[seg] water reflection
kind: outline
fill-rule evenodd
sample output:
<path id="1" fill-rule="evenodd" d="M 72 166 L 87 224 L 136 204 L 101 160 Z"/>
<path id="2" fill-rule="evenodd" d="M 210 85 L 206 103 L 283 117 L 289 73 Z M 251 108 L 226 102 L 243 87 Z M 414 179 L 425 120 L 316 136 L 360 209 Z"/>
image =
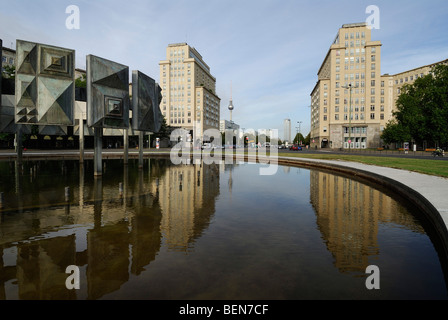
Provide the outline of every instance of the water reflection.
<path id="1" fill-rule="evenodd" d="M 366 185 L 348 178 L 317 171 L 311 171 L 311 202 L 316 212 L 317 224 L 328 249 L 334 257 L 334 263 L 340 272 L 352 272 L 365 273 L 366 268 L 370 265 L 369 258 L 379 254 L 379 228 L 382 223 L 394 224 L 420 234 L 426 233 L 423 228 L 409 212 L 397 204 L 395 200 L 381 192 Z"/>
<path id="2" fill-rule="evenodd" d="M 171 165 L 169 160 L 146 160 L 143 170 L 139 170 L 137 160 L 124 167 L 120 161 L 105 161 L 103 178 L 93 178 L 93 164 L 88 161 L 81 165 L 75 161 L 46 161 L 18 163 L 0 163 L 0 192 L 4 192 L 4 207 L 0 213 L 0 299 L 96 299 L 113 298 L 134 299 L 357 299 L 413 297 L 409 285 L 417 297 L 446 298 L 446 288 L 436 252 L 419 221 L 391 197 L 362 183 L 328 173 L 287 167 L 272 176 L 259 176 L 257 165 Z M 368 292 L 364 287 L 365 270 L 369 264 L 380 264 L 384 271 L 382 292 Z M 70 264 L 81 268 L 81 289 L 70 291 L 65 288 L 66 268 Z M 411 287 L 415 272 L 426 279 L 416 287 Z M 65 194 L 65 187 L 70 187 L 68 200 Z"/>
<path id="3" fill-rule="evenodd" d="M 161 246 L 163 237 L 170 250 L 186 252 L 207 227 L 214 210 L 214 199 L 219 193 L 219 171 L 217 167 L 197 165 L 173 167 L 166 161 L 148 161 L 149 170 L 145 176 L 145 171 L 123 166 L 119 163 L 107 163 L 107 170 L 121 170 L 124 174 L 93 179 L 90 168 L 71 163 L 41 162 L 32 165 L 33 173 L 25 174 L 30 164 L 23 164 L 8 168 L 2 167 L 2 185 L 10 185 L 12 179 L 16 181 L 16 190 L 4 190 L 6 203 L 0 226 L 0 243 L 3 253 L 0 257 L 0 299 L 99 299 L 108 293 L 116 291 L 129 280 L 130 275 L 139 275 L 154 260 Z M 65 267 L 75 265 L 85 269 L 85 278 L 81 281 L 87 288 L 86 292 L 65 289 Z M 71 185 L 72 200 L 67 204 L 62 195 L 65 185 Z M 79 177 L 79 184 L 75 183 L 75 177 Z M 119 185 L 123 185 L 123 190 L 120 194 Z M 37 180 L 34 172 L 39 172 Z M 124 183 L 118 183 L 120 177 Z M 29 179 L 30 183 L 23 183 Z"/>

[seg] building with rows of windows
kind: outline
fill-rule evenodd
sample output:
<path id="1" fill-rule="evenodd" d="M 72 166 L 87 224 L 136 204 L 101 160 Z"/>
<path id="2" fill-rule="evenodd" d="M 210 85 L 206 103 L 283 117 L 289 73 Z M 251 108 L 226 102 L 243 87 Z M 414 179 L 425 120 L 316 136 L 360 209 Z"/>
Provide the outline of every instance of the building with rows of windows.
<path id="1" fill-rule="evenodd" d="M 161 111 L 165 118 L 169 126 L 182 128 L 190 132 L 190 134 L 200 140 L 208 140 L 203 135 L 206 130 L 211 129 L 220 130 L 220 99 L 216 93 L 216 78 L 211 74 L 210 69 L 196 49 L 190 46 L 187 43 L 169 44 L 167 50 L 167 59 L 159 62 L 160 70 L 160 83 L 163 98 L 160 107 Z"/>
<path id="2" fill-rule="evenodd" d="M 401 88 L 405 84 L 411 84 L 418 78 L 428 74 L 434 65 L 448 62 L 447 60 L 418 68 L 394 75 L 385 74 L 381 76 L 381 42 L 371 40 L 371 28 L 365 23 L 357 23 L 353 24 L 346 24 L 341 27 L 318 72 L 318 80 L 311 94 L 311 148 L 356 149 L 377 148 L 382 146 L 381 134 L 388 122 L 392 119 L 396 104 Z"/>
<path id="3" fill-rule="evenodd" d="M 16 52 L 15 50 L 4 47 L 3 47 L 1 51 L 2 53 L 2 73 L 5 72 L 5 68 L 6 66 L 10 66 L 11 67 L 15 65 Z"/>

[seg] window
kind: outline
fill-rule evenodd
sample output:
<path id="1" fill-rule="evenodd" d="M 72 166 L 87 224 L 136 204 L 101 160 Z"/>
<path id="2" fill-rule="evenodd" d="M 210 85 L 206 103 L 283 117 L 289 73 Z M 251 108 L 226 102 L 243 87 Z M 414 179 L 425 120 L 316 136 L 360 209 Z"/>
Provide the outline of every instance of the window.
<path id="1" fill-rule="evenodd" d="M 375 119 L 375 114 L 373 113 L 370 114 L 370 119 L 373 120 Z"/>
<path id="2" fill-rule="evenodd" d="M 335 114 L 335 120 L 338 121 L 339 119 L 339 114 Z"/>

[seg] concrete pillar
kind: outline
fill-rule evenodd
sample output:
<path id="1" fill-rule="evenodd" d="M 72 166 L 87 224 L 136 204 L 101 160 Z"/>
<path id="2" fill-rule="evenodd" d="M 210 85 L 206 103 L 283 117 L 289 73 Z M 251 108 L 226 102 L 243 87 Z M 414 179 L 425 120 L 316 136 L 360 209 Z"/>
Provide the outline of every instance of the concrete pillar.
<path id="1" fill-rule="evenodd" d="M 102 142 L 103 130 L 104 129 L 95 127 L 94 130 L 94 175 L 97 176 L 102 176 L 103 171 L 102 166 Z"/>
<path id="2" fill-rule="evenodd" d="M 83 163 L 84 161 L 84 121 L 82 116 L 81 114 L 81 118 L 79 120 L 79 144 L 80 160 L 79 158 L 80 163 Z"/>
<path id="3" fill-rule="evenodd" d="M 22 130 L 22 126 L 21 124 L 17 124 L 17 129 L 15 137 L 15 145 L 16 149 L 17 157 L 18 162 L 20 163 L 22 162 L 23 154 L 23 142 L 22 144 L 23 137 Z"/>
<path id="4" fill-rule="evenodd" d="M 143 169 L 143 159 L 144 141 L 144 133 L 143 131 L 139 131 L 139 169 Z"/>
<path id="5" fill-rule="evenodd" d="M 124 164 L 127 165 L 128 163 L 129 144 L 128 130 L 129 129 L 124 129 Z"/>

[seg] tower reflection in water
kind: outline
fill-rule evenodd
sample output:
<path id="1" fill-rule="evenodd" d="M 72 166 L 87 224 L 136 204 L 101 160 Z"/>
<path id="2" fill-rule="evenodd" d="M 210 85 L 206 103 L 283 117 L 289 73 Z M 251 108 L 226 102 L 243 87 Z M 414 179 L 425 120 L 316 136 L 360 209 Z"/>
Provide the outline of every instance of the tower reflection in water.
<path id="1" fill-rule="evenodd" d="M 106 171 L 115 173 L 94 179 L 89 164 L 77 167 L 76 162 L 58 163 L 54 162 L 26 163 L 13 167 L 2 164 L 2 183 L 15 183 L 16 188 L 5 193 L 5 209 L 1 216 L 0 235 L 0 299 L 99 299 L 119 289 L 133 275 L 138 275 L 154 261 L 162 245 L 162 238 L 170 250 L 187 252 L 195 240 L 207 227 L 214 212 L 215 199 L 219 193 L 219 167 L 197 165 L 171 166 L 168 160 L 147 160 L 145 170 L 135 170 L 132 166 L 123 168 L 120 163 L 107 162 Z M 69 275 L 64 272 L 69 265 L 79 266 L 81 273 L 81 290 L 67 290 L 64 283 Z M 68 203 L 64 198 L 64 187 L 70 184 L 71 198 Z M 37 171 L 39 178 L 33 181 Z"/>
<path id="2" fill-rule="evenodd" d="M 311 202 L 316 212 L 317 224 L 328 249 L 334 257 L 334 263 L 340 272 L 365 274 L 365 270 L 371 263 L 370 257 L 379 255 L 379 228 L 382 223 L 394 224 L 420 234 L 425 234 L 423 227 L 416 222 L 415 218 L 392 198 L 379 191 L 352 179 L 323 172 L 312 171 L 310 178 L 310 191 Z"/>

